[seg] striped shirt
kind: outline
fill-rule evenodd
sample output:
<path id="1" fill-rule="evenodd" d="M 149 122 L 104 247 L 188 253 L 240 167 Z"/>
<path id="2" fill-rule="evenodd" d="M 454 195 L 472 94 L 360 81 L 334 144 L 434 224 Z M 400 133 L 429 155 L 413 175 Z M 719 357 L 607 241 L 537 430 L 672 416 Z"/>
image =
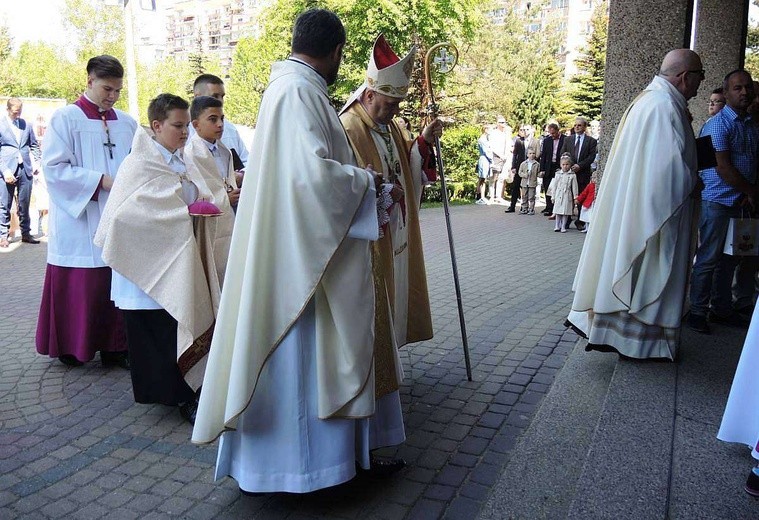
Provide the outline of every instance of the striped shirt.
<path id="1" fill-rule="evenodd" d="M 710 135 L 716 152 L 729 152 L 732 165 L 751 183 L 755 183 L 757 165 L 759 165 L 759 130 L 750 116 L 742 118 L 727 104 L 721 111 L 707 121 L 701 131 L 700 136 Z M 702 199 L 728 206 L 735 206 L 741 197 L 741 192 L 728 184 L 720 177 L 715 168 L 708 168 L 698 172 L 705 186 L 702 192 Z"/>

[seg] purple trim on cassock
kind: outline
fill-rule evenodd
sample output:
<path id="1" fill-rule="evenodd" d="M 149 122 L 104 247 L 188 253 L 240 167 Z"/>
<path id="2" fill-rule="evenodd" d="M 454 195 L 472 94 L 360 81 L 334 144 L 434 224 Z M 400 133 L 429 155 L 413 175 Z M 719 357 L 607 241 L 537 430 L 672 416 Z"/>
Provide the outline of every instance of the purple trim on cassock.
<path id="1" fill-rule="evenodd" d="M 94 119 L 98 120 L 102 119 L 100 107 L 90 101 L 82 94 L 74 103 L 77 106 L 82 110 L 88 119 Z M 104 112 L 106 120 L 117 120 L 117 115 L 114 109 L 110 109 Z"/>
<path id="2" fill-rule="evenodd" d="M 46 271 L 36 335 L 36 348 L 38 353 L 52 357 L 59 357 L 63 355 L 72 355 L 82 362 L 91 361 L 97 351 L 118 352 L 127 350 L 125 328 L 122 313 L 114 305 L 110 298 L 111 282 L 111 269 L 107 267 L 95 268 L 78 268 L 57 266 L 48 264 Z"/>

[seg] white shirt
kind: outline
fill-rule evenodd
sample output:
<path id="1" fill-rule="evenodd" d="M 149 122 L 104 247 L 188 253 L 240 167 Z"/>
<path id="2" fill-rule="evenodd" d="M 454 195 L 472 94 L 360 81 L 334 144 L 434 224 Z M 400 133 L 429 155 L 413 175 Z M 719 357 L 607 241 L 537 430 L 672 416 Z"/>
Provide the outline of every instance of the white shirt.
<path id="1" fill-rule="evenodd" d="M 226 176 L 228 171 L 230 157 L 223 157 L 220 153 L 216 142 L 211 143 L 204 139 L 204 142 L 213 156 L 217 166 L 219 173 L 220 177 L 222 181 L 226 180 Z"/>
<path id="2" fill-rule="evenodd" d="M 221 141 L 230 151 L 234 149 L 237 153 L 244 166 L 247 167 L 248 159 L 248 150 L 234 124 L 225 119 Z M 189 128 L 190 135 L 197 133 L 191 124 Z"/>

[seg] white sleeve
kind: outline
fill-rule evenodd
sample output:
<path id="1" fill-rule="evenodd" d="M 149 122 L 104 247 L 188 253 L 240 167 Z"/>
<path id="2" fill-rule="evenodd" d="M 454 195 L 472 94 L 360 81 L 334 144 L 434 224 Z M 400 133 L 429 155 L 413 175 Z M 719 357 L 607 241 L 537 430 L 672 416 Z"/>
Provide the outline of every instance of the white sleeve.
<path id="1" fill-rule="evenodd" d="M 348 231 L 348 238 L 368 240 L 373 241 L 379 239 L 379 227 L 377 213 L 377 202 L 376 191 L 373 177 L 367 172 L 371 179 L 369 187 Z"/>
<path id="2" fill-rule="evenodd" d="M 42 163 L 47 183 L 49 195 L 56 205 L 62 209 L 73 218 L 79 218 L 84 211 L 98 187 L 103 173 L 76 165 L 78 161 L 74 153 L 74 146 L 72 133 L 69 127 L 69 119 L 59 113 L 53 116 L 45 134 L 45 145 L 43 150 Z"/>

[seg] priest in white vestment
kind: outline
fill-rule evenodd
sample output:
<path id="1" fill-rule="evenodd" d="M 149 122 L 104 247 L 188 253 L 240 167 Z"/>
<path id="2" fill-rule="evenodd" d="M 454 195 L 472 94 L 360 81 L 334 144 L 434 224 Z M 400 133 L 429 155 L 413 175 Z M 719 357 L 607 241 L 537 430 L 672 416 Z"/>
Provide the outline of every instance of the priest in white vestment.
<path id="1" fill-rule="evenodd" d="M 383 221 L 381 238 L 371 246 L 375 286 L 375 377 L 377 402 L 398 401 L 402 370 L 397 349 L 407 344 L 432 338 L 432 326 L 419 220 L 419 213 L 423 185 L 436 180 L 435 163 L 431 142 L 443 132 L 439 119 L 427 125 L 419 137 L 408 139 L 394 117 L 398 113 L 399 105 L 407 95 L 416 47 L 401 59 L 396 55 L 383 36 L 379 35 L 374 44 L 367 69 L 366 81 L 352 95 L 339 114 L 360 167 L 372 165 L 384 177 L 383 190 L 388 190 L 398 201 Z M 405 436 L 403 431 L 390 431 L 378 422 L 379 416 L 370 420 L 377 431 L 383 431 L 384 444 L 393 445 L 402 442 Z"/>
<path id="2" fill-rule="evenodd" d="M 379 236 L 374 174 L 357 166 L 344 131 L 328 97 L 328 86 L 336 80 L 346 37 L 341 21 L 330 11 L 314 9 L 301 14 L 294 26 L 291 57 L 272 66 L 271 78 L 259 110 L 257 131 L 238 208 L 227 274 L 192 437 L 194 443 L 210 443 L 221 435 L 215 478 L 231 475 L 243 491 L 304 493 L 344 482 L 356 475 L 356 462 L 367 468 L 374 435 L 366 419 L 375 413 L 373 358 L 374 296 L 369 242 Z M 399 425 L 402 420 L 399 407 L 393 410 Z"/>
<path id="3" fill-rule="evenodd" d="M 759 460 L 759 380 L 756 376 L 759 365 L 759 306 L 756 305 L 733 381 L 717 437 L 721 441 L 742 444 L 750 449 L 752 457 Z M 750 495 L 759 496 L 759 465 L 749 475 L 745 489 Z"/>
<path id="4" fill-rule="evenodd" d="M 119 166 L 129 153 L 137 122 L 124 112 L 113 108 L 119 97 L 123 81 L 123 68 L 116 58 L 104 55 L 90 59 L 87 66 L 87 89 L 75 103 L 57 110 L 51 119 L 45 135 L 42 163 L 49 195 L 49 233 L 46 272 L 36 336 L 36 348 L 39 353 L 58 358 L 67 365 L 77 366 L 92 359 L 98 350 L 104 365 L 118 365 L 128 369 L 126 340 L 122 316 L 110 300 L 111 271 L 103 260 L 101 249 L 92 242 Z"/>
<path id="5" fill-rule="evenodd" d="M 695 96 L 703 77 L 701 60 L 694 51 L 679 49 L 666 54 L 659 73 L 626 111 L 620 122 L 604 172 L 595 208 L 594 224 L 588 233 L 579 262 L 573 288 L 575 295 L 567 323 L 589 341 L 586 350 L 612 351 L 631 358 L 661 358 L 674 360 L 679 342 L 681 322 L 685 311 L 685 293 L 694 245 L 694 213 L 697 207 L 698 178 L 695 140 L 686 101 Z"/>

